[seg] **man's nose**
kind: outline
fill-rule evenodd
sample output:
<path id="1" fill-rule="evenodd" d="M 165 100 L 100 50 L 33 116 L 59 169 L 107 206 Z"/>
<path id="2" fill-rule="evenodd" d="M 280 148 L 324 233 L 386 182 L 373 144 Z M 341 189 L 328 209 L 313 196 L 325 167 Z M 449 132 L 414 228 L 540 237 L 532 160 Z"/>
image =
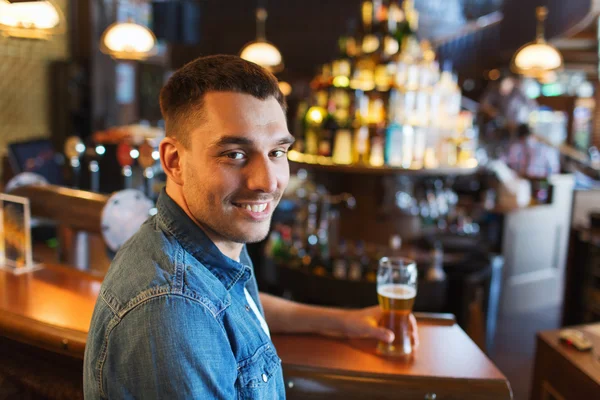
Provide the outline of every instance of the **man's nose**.
<path id="1" fill-rule="evenodd" d="M 277 188 L 277 177 L 274 163 L 267 157 L 255 157 L 248 166 L 247 171 L 247 183 L 248 189 L 256 192 L 273 193 Z"/>

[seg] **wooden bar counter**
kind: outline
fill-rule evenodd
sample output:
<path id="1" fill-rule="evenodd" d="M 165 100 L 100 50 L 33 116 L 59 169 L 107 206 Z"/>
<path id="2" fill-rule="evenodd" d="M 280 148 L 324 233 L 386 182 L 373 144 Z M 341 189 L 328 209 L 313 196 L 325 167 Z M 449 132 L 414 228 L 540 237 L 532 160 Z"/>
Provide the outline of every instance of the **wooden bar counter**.
<path id="1" fill-rule="evenodd" d="M 510 386 L 505 377 L 451 319 L 425 315 L 418 318 L 421 344 L 414 362 L 405 364 L 380 358 L 374 353 L 375 342 L 367 340 L 341 340 L 309 335 L 275 335 L 273 339 L 282 360 L 288 399 L 349 399 L 368 398 L 437 399 L 512 399 Z M 101 279 L 66 266 L 46 264 L 42 270 L 18 275 L 0 269 L 0 360 L 0 375 L 45 398 L 82 398 L 81 370 L 86 338 L 94 304 L 101 284 Z"/>

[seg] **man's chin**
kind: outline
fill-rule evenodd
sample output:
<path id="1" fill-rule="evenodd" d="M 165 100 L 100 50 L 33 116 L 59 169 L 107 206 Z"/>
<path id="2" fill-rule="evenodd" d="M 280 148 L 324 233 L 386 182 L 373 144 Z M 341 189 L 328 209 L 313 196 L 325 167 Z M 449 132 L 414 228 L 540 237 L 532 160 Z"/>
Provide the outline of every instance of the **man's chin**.
<path id="1" fill-rule="evenodd" d="M 264 224 L 264 226 L 256 226 L 256 224 L 252 224 L 255 226 L 250 226 L 244 229 L 244 228 L 239 229 L 235 235 L 230 235 L 230 240 L 239 243 L 255 243 L 260 242 L 265 239 L 268 235 L 270 226 L 270 222 Z M 263 225 L 263 223 L 259 224 Z"/>

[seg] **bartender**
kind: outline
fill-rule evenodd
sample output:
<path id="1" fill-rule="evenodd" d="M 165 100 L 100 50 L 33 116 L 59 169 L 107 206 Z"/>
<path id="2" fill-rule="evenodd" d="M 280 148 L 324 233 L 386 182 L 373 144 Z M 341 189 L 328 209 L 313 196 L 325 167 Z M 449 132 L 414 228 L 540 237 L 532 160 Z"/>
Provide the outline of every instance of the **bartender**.
<path id="1" fill-rule="evenodd" d="M 498 84 L 494 84 L 485 92 L 480 101 L 481 105 L 480 111 L 484 119 L 484 139 L 488 144 L 493 155 L 499 156 L 504 153 L 510 141 L 516 136 L 519 125 L 524 124 L 528 122 L 530 113 L 536 109 L 538 105 L 534 100 L 527 97 L 521 87 L 521 83 L 519 78 L 512 75 L 507 75 Z"/>
<path id="2" fill-rule="evenodd" d="M 536 178 L 538 179 L 547 177 L 560 172 L 560 159 L 558 151 L 550 146 L 536 139 L 528 125 L 522 123 L 517 130 L 517 139 L 510 145 L 506 159 L 507 164 L 522 177 Z"/>

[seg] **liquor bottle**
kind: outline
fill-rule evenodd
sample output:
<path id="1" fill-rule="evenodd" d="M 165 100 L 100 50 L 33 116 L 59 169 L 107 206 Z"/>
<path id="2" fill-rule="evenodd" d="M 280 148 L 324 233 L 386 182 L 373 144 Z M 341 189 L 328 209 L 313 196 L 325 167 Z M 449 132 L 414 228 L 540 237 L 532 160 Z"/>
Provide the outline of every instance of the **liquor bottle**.
<path id="1" fill-rule="evenodd" d="M 290 268 L 299 269 L 302 267 L 303 260 L 306 255 L 305 249 L 304 249 L 300 240 L 294 240 L 294 241 L 290 249 L 289 256 L 289 264 Z"/>
<path id="2" fill-rule="evenodd" d="M 335 164 L 346 165 L 352 164 L 353 160 L 353 150 L 352 125 L 349 117 L 344 120 L 341 120 L 339 129 L 334 139 L 334 145 L 332 159 Z"/>
<path id="3" fill-rule="evenodd" d="M 390 0 L 389 3 L 387 13 L 387 29 L 389 34 L 397 41 L 397 35 L 400 24 L 404 21 L 404 14 L 398 0 Z"/>
<path id="4" fill-rule="evenodd" d="M 389 109 L 388 114 L 390 118 L 385 135 L 385 164 L 394 167 L 402 167 L 402 161 L 403 130 L 401 116 L 398 105 L 401 94 L 398 90 L 393 89 L 390 93 Z"/>
<path id="5" fill-rule="evenodd" d="M 309 108 L 308 108 L 304 117 L 305 129 L 305 138 L 304 149 L 306 154 L 317 155 L 319 151 L 319 147 L 321 138 L 321 132 L 323 127 L 323 123 L 326 115 L 326 110 L 317 104 Z M 319 104 L 320 100 L 318 92 L 315 96 L 315 102 Z"/>
<path id="6" fill-rule="evenodd" d="M 385 246 L 375 246 L 373 255 L 370 259 L 369 273 L 367 275 L 366 279 L 371 282 L 376 282 L 377 278 L 377 274 L 379 269 L 379 263 L 382 258 L 391 256 Z"/>
<path id="7" fill-rule="evenodd" d="M 342 49 L 342 54 L 345 54 L 348 59 L 352 60 L 360 54 L 359 44 L 357 42 L 357 26 L 356 19 L 350 19 L 347 23 L 347 33 L 345 37 L 345 46 L 343 50 Z"/>
<path id="8" fill-rule="evenodd" d="M 381 53 L 381 59 L 386 62 L 390 60 L 393 56 L 397 54 L 400 48 L 399 42 L 396 37 L 398 26 L 398 22 L 397 18 L 399 17 L 397 6 L 393 0 L 384 0 L 378 14 L 378 17 L 382 40 Z"/>
<path id="9" fill-rule="evenodd" d="M 371 140 L 371 150 L 369 158 L 369 165 L 376 167 L 380 167 L 384 165 L 384 158 L 385 132 L 385 128 L 381 125 L 375 129 L 375 133 Z"/>
<path id="10" fill-rule="evenodd" d="M 374 29 L 373 25 L 374 19 L 374 1 L 363 1 L 361 6 L 362 22 L 363 22 L 362 26 L 361 49 L 362 53 L 368 55 L 374 53 L 378 49 L 380 45 L 379 40 L 373 31 Z"/>
<path id="11" fill-rule="evenodd" d="M 368 96 L 362 90 L 356 90 L 355 95 L 355 117 L 353 123 L 354 132 L 353 137 L 353 163 L 357 164 L 368 165 L 370 147 L 370 137 L 368 124 L 369 100 Z"/>
<path id="12" fill-rule="evenodd" d="M 436 241 L 431 251 L 430 256 L 431 260 L 431 264 L 426 273 L 426 280 L 431 281 L 444 281 L 446 278 L 446 274 L 443 268 L 443 249 L 440 241 Z"/>
<path id="13" fill-rule="evenodd" d="M 364 246 L 361 242 L 357 242 L 352 246 L 351 246 L 349 267 L 348 268 L 348 279 L 354 281 L 359 281 L 362 279 L 363 271 L 363 266 L 361 260 L 364 250 Z"/>
<path id="14" fill-rule="evenodd" d="M 389 4 L 391 2 L 388 0 L 373 0 L 374 5 L 374 9 L 375 19 L 377 24 L 380 28 L 384 25 L 387 25 Z"/>
<path id="15" fill-rule="evenodd" d="M 357 244 L 357 249 L 359 249 L 357 252 L 359 256 L 359 260 L 361 264 L 363 275 L 364 276 L 368 271 L 370 263 L 370 255 L 366 246 L 365 245 L 364 241 L 358 241 Z"/>
<path id="16" fill-rule="evenodd" d="M 306 115 L 309 107 L 307 101 L 300 101 L 297 108 L 296 114 L 294 120 L 293 129 L 294 129 L 293 133 L 296 137 L 296 140 L 293 146 L 293 149 L 301 153 L 305 153 L 305 137 L 300 133 L 307 132 L 307 126 Z"/>
<path id="17" fill-rule="evenodd" d="M 314 275 L 321 276 L 327 276 L 327 271 L 326 264 L 321 255 L 319 249 L 319 245 L 313 245 L 309 250 L 311 261 L 310 266 L 310 270 Z"/>
<path id="18" fill-rule="evenodd" d="M 265 245 L 264 252 L 267 257 L 272 259 L 277 264 L 282 262 L 281 252 L 282 248 L 282 242 L 280 233 L 275 230 L 270 233 L 267 241 Z"/>
<path id="19" fill-rule="evenodd" d="M 327 110 L 327 115 L 324 120 L 323 125 L 322 134 L 320 138 L 318 150 L 318 154 L 322 156 L 331 157 L 333 148 L 333 143 L 339 127 L 335 117 L 336 109 L 336 105 L 334 99 L 330 97 Z"/>
<path id="20" fill-rule="evenodd" d="M 377 279 L 377 273 L 378 269 L 379 259 L 383 257 L 380 253 L 375 245 L 367 245 L 366 252 L 366 259 L 367 263 L 365 267 L 364 278 L 367 282 L 374 283 Z"/>
<path id="21" fill-rule="evenodd" d="M 376 61 L 374 62 L 380 63 L 382 58 L 384 40 L 385 38 L 385 33 L 387 25 L 387 6 L 383 0 L 373 0 L 373 26 L 372 33 L 376 39 L 378 44 L 377 48 L 372 52 L 372 58 Z"/>
<path id="22" fill-rule="evenodd" d="M 334 87 L 345 88 L 349 87 L 351 72 L 352 74 L 352 63 L 351 59 L 358 55 L 357 45 L 352 33 L 355 29 L 355 25 L 354 21 L 350 21 L 348 25 L 348 33 L 340 37 L 338 41 L 339 52 L 340 56 L 332 65 L 332 71 L 333 79 L 332 83 Z"/>
<path id="23" fill-rule="evenodd" d="M 337 255 L 333 262 L 333 268 L 332 275 L 337 279 L 346 279 L 348 270 L 348 257 L 347 248 L 345 240 L 341 239 L 339 243 L 338 248 Z"/>

